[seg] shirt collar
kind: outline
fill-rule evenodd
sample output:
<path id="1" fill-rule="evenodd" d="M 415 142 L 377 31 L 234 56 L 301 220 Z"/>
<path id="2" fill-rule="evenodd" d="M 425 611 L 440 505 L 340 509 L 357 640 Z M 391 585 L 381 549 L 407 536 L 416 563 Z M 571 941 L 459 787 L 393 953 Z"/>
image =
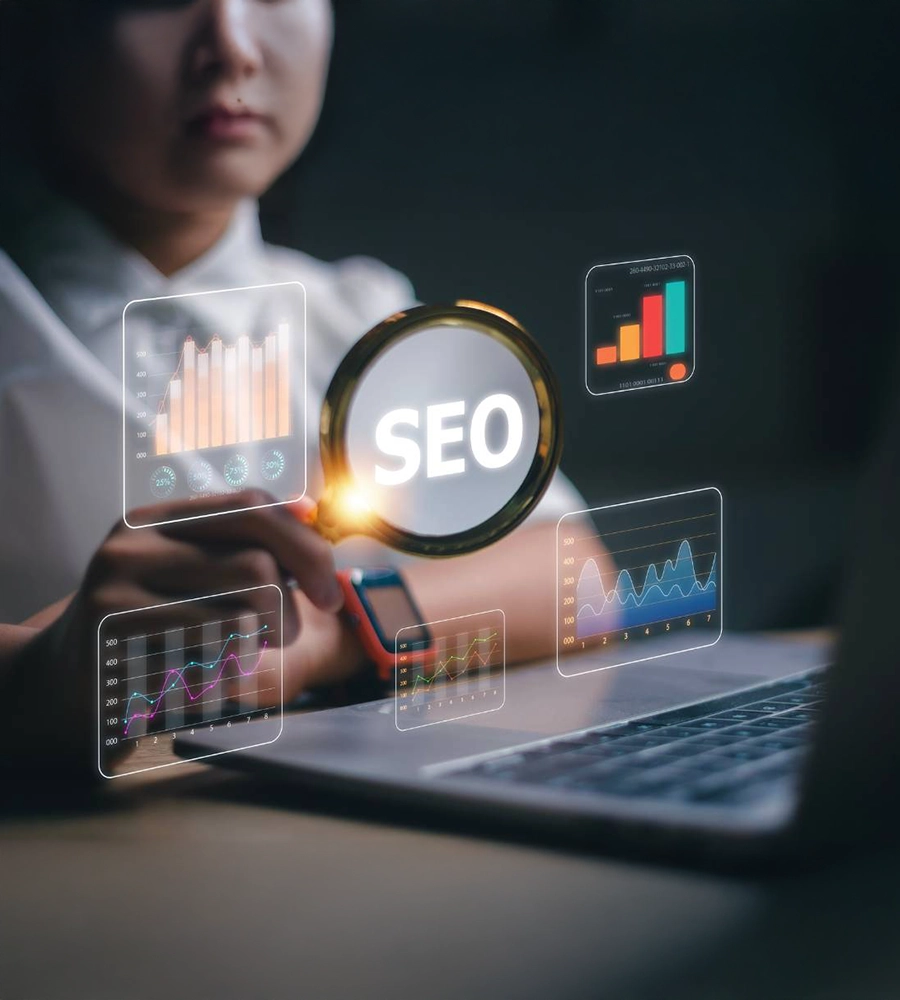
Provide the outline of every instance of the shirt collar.
<path id="1" fill-rule="evenodd" d="M 7 189 L 7 202 L 0 213 L 0 246 L 9 253 L 67 327 L 87 346 L 98 336 L 120 321 L 125 304 L 137 299 L 265 283 L 264 249 L 255 200 L 241 201 L 226 232 L 208 251 L 169 278 L 162 274 L 142 255 L 118 241 L 86 211 L 48 189 L 34 172 L 19 167 Z"/>

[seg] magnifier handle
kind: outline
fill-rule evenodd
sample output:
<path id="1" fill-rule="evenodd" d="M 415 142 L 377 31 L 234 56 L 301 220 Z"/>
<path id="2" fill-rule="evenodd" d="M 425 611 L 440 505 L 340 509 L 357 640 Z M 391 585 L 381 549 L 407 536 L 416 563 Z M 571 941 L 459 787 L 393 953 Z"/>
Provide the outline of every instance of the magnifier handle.
<path id="1" fill-rule="evenodd" d="M 340 525 L 336 519 L 327 515 L 330 508 L 326 492 L 326 496 L 320 504 L 309 497 L 304 497 L 285 506 L 301 524 L 310 527 L 326 540 L 334 544 L 346 537 L 347 533 L 346 529 Z"/>
<path id="2" fill-rule="evenodd" d="M 303 497 L 286 505 L 287 508 L 300 523 L 312 527 L 316 526 L 318 519 L 318 505 L 311 497 Z"/>

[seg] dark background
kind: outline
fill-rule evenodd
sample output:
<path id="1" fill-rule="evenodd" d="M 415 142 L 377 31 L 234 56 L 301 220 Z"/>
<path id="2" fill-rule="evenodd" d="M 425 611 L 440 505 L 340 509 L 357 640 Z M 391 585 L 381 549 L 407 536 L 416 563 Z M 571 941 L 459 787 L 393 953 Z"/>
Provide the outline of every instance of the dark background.
<path id="1" fill-rule="evenodd" d="M 892 3 L 813 0 L 338 0 L 336 42 L 326 107 L 314 142 L 262 205 L 266 237 L 328 259 L 359 253 L 374 255 L 408 274 L 424 302 L 476 297 L 510 310 L 542 341 L 561 379 L 567 418 L 564 466 L 591 505 L 713 483 L 725 490 L 725 625 L 744 628 L 807 624 L 831 617 L 840 562 L 853 521 L 853 485 L 890 391 L 898 325 L 896 238 L 897 208 L 898 16 Z M 697 273 L 697 375 L 685 385 L 593 399 L 583 386 L 583 276 L 591 263 L 691 253 Z"/>

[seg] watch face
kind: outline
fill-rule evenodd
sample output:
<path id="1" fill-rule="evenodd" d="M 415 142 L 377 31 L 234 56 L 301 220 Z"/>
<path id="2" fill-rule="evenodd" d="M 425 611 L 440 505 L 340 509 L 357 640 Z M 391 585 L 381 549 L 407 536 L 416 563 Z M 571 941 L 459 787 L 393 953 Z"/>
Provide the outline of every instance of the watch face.
<path id="1" fill-rule="evenodd" d="M 393 576 L 395 581 L 387 585 L 368 585 L 364 582 L 357 587 L 364 604 L 370 612 L 370 619 L 382 645 L 386 651 L 393 653 L 396 633 L 404 628 L 415 632 L 417 641 L 428 641 L 430 637 L 427 628 L 420 623 L 420 614 L 413 604 L 406 588 L 398 576 Z"/>

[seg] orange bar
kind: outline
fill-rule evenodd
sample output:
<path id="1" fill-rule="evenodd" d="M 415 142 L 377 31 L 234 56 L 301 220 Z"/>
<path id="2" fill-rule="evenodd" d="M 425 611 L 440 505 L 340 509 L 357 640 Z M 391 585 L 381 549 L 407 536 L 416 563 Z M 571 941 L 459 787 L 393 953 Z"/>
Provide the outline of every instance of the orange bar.
<path id="1" fill-rule="evenodd" d="M 156 417 L 155 436 L 155 452 L 156 456 L 168 454 L 168 414 L 164 412 L 160 412 Z"/>
<path id="2" fill-rule="evenodd" d="M 246 442 L 250 441 L 251 380 L 250 357 L 250 341 L 248 336 L 242 334 L 237 341 L 237 429 L 239 442 Z"/>
<path id="3" fill-rule="evenodd" d="M 184 344 L 183 353 L 183 416 L 184 420 L 183 439 L 184 450 L 193 450 L 196 446 L 196 346 L 192 337 L 187 337 Z"/>
<path id="4" fill-rule="evenodd" d="M 618 354 L 616 346 L 610 346 L 598 347 L 596 350 L 596 365 L 600 366 L 617 363 L 618 358 Z"/>
<path id="5" fill-rule="evenodd" d="M 290 394 L 290 326 L 286 323 L 280 323 L 277 332 L 278 342 L 278 436 L 286 436 L 291 433 Z"/>
<path id="6" fill-rule="evenodd" d="M 224 437 L 223 420 L 223 346 L 220 337 L 214 337 L 209 345 L 210 361 L 210 446 L 215 447 L 222 445 Z"/>
<path id="7" fill-rule="evenodd" d="M 265 339 L 265 415 L 264 438 L 278 437 L 277 402 L 277 373 L 278 369 L 277 346 L 277 340 L 275 334 L 270 334 Z"/>
<path id="8" fill-rule="evenodd" d="M 620 360 L 624 362 L 628 361 L 640 359 L 640 337 L 641 329 L 640 324 L 625 324 L 620 327 Z"/>
<path id="9" fill-rule="evenodd" d="M 224 349 L 224 444 L 234 444 L 237 440 L 237 432 L 236 347 L 227 345 Z"/>
<path id="10" fill-rule="evenodd" d="M 251 354 L 252 398 L 251 415 L 251 436 L 254 441 L 263 440 L 264 420 L 264 394 L 263 371 L 263 347 L 259 345 L 253 345 Z"/>
<path id="11" fill-rule="evenodd" d="M 205 448 L 209 446 L 210 437 L 209 430 L 209 408 L 210 390 L 209 367 L 210 360 L 208 351 L 200 351 L 197 356 L 197 448 Z"/>
<path id="12" fill-rule="evenodd" d="M 181 379 L 173 378 L 169 384 L 169 414 L 170 418 L 169 441 L 169 451 L 174 454 L 183 451 L 182 427 L 183 429 L 182 386 Z"/>

